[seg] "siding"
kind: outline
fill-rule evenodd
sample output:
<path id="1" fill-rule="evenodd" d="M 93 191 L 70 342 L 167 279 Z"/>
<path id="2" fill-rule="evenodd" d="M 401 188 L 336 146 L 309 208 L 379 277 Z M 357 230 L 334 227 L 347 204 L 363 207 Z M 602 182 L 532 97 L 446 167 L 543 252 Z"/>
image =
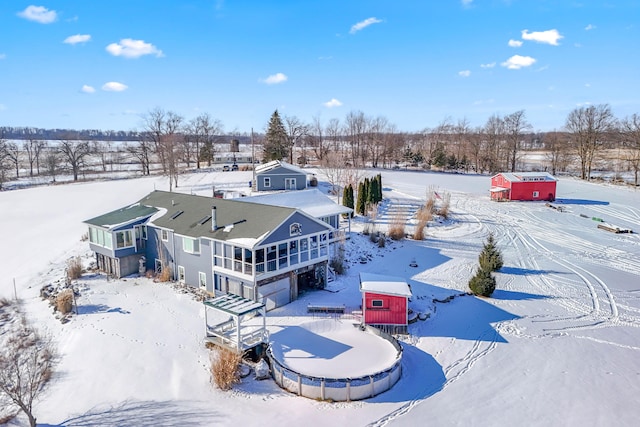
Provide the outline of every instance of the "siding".
<path id="1" fill-rule="evenodd" d="M 407 325 L 407 298 L 405 297 L 365 292 L 363 296 L 363 306 L 365 317 L 365 324 Z M 375 308 L 371 305 L 373 300 L 382 300 L 384 305 L 380 308 Z"/>

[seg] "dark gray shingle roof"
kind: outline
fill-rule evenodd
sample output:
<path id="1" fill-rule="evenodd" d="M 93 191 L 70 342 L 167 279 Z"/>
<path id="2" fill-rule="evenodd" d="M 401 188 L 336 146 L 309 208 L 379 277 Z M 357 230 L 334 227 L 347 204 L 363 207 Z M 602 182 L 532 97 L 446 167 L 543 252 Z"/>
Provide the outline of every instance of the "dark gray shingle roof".
<path id="1" fill-rule="evenodd" d="M 150 206 L 167 211 L 161 216 L 155 215 L 152 221 L 156 226 L 172 230 L 178 234 L 193 237 L 208 237 L 220 240 L 245 239 L 262 239 L 294 213 L 297 209 L 222 199 L 160 191 L 154 191 L 139 201 L 141 205 Z M 212 206 L 216 206 L 216 215 L 217 229 L 213 232 L 211 223 Z"/>
<path id="2" fill-rule="evenodd" d="M 110 229 L 122 224 L 124 224 L 150 216 L 157 212 L 157 209 L 153 207 L 141 205 L 137 203 L 132 205 L 122 208 L 113 211 L 85 221 L 85 223 Z"/>

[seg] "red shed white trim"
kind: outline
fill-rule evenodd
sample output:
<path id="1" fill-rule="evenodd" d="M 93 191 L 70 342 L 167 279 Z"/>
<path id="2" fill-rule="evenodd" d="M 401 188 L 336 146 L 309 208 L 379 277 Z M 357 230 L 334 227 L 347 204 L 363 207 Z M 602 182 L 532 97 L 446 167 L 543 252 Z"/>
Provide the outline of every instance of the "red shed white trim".
<path id="1" fill-rule="evenodd" d="M 525 200 L 529 201 L 538 200 L 554 201 L 556 197 L 556 187 L 557 179 L 546 172 L 514 172 L 512 173 L 499 173 L 491 178 L 491 185 L 490 192 L 492 200 Z"/>
<path id="2" fill-rule="evenodd" d="M 410 287 L 405 280 L 396 277 L 380 275 L 368 273 L 360 273 L 360 289 L 363 295 L 362 306 L 364 323 L 371 325 L 393 325 L 406 326 L 408 323 L 408 300 L 412 294 Z"/>

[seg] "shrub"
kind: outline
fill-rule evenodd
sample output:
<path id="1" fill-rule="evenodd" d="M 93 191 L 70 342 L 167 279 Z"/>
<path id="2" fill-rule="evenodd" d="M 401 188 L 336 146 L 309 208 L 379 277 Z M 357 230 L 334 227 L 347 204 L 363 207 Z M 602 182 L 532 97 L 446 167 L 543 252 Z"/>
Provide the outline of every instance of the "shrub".
<path id="1" fill-rule="evenodd" d="M 242 355 L 238 353 L 225 348 L 222 348 L 217 350 L 217 356 L 211 363 L 212 380 L 215 385 L 222 390 L 230 390 L 234 384 L 240 382 L 239 367 L 242 360 Z"/>
<path id="2" fill-rule="evenodd" d="M 388 235 L 391 239 L 396 240 L 400 240 L 404 238 L 405 234 L 405 222 L 404 217 L 400 212 L 394 216 L 388 230 Z"/>
<path id="3" fill-rule="evenodd" d="M 493 293 L 496 287 L 496 282 L 490 270 L 479 269 L 474 276 L 470 279 L 469 283 L 469 287 L 472 293 L 479 296 L 488 297 Z"/>
<path id="4" fill-rule="evenodd" d="M 67 278 L 70 280 L 74 280 L 80 278 L 82 273 L 82 262 L 81 257 L 77 256 L 72 258 L 67 261 Z"/>
<path id="5" fill-rule="evenodd" d="M 336 274 L 340 275 L 344 274 L 346 270 L 345 262 L 345 253 L 344 242 L 341 241 L 338 247 L 337 246 L 337 251 L 334 257 L 330 260 L 329 264 L 330 266 Z"/>
<path id="6" fill-rule="evenodd" d="M 172 272 L 170 267 L 168 266 L 164 266 L 161 271 L 158 275 L 157 277 L 159 282 L 167 282 L 171 280 L 172 278 Z"/>
<path id="7" fill-rule="evenodd" d="M 386 245 L 386 239 L 384 235 L 380 235 L 377 242 L 379 248 L 384 248 Z"/>
<path id="8" fill-rule="evenodd" d="M 59 293 L 56 297 L 55 302 L 56 310 L 63 314 L 67 314 L 71 312 L 73 308 L 73 303 L 74 299 L 73 290 L 71 289 L 65 289 Z"/>

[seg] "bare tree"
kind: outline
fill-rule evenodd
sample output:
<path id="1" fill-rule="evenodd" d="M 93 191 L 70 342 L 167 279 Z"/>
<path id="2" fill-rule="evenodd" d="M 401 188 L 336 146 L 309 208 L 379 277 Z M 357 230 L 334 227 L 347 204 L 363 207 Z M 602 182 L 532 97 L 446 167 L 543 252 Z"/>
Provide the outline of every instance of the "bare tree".
<path id="1" fill-rule="evenodd" d="M 49 380 L 52 372 L 54 347 L 50 339 L 39 336 L 35 330 L 28 325 L 23 313 L 12 313 L 13 316 L 18 315 L 19 319 L 12 330 L 4 336 L 0 352 L 0 401 L 2 407 L 7 408 L 13 406 L 18 408 L 25 413 L 32 427 L 36 427 L 36 419 L 33 413 L 33 403 L 43 389 L 44 384 Z M 0 308 L 0 312 L 10 309 L 11 305 L 5 303 Z"/>
<path id="2" fill-rule="evenodd" d="M 363 156 L 364 148 L 364 138 L 367 127 L 367 119 L 362 111 L 352 111 L 346 116 L 344 127 L 344 135 L 346 136 L 351 149 L 350 157 L 352 166 L 357 166 L 360 164 L 360 160 Z"/>
<path id="3" fill-rule="evenodd" d="M 151 158 L 153 150 L 152 143 L 147 137 L 146 135 L 140 135 L 139 140 L 133 145 L 126 145 L 126 150 L 129 154 L 133 155 L 140 164 L 143 175 L 150 175 L 150 168 Z"/>
<path id="4" fill-rule="evenodd" d="M 17 143 L 13 142 L 7 142 L 4 147 L 5 157 L 9 162 L 13 164 L 15 170 L 16 178 L 19 178 L 20 169 L 21 151 Z"/>
<path id="5" fill-rule="evenodd" d="M 314 154 L 317 160 L 322 164 L 324 159 L 327 154 L 329 150 L 328 141 L 325 137 L 324 131 L 325 129 L 322 124 L 319 116 L 314 116 L 312 119 L 312 123 L 309 128 L 309 132 L 310 134 L 308 140 L 312 148 Z"/>
<path id="6" fill-rule="evenodd" d="M 572 134 L 572 141 L 576 151 L 580 160 L 581 172 L 581 178 L 589 180 L 591 176 L 591 170 L 594 158 L 605 143 L 605 138 L 612 129 L 615 123 L 615 119 L 608 104 L 601 104 L 596 106 L 581 107 L 577 108 L 570 112 L 566 120 L 565 126 L 566 130 Z"/>
<path id="7" fill-rule="evenodd" d="M 103 172 L 107 172 L 107 167 L 109 163 L 113 164 L 111 159 L 112 149 L 113 142 L 109 141 L 92 141 L 91 146 L 92 152 L 98 156 Z"/>
<path id="8" fill-rule="evenodd" d="M 620 121 L 620 131 L 622 138 L 623 145 L 628 150 L 625 156 L 626 161 L 629 163 L 634 172 L 634 185 L 638 187 L 638 183 L 640 171 L 640 117 L 638 114 L 634 114 Z"/>
<path id="9" fill-rule="evenodd" d="M 59 144 L 59 150 L 63 158 L 72 170 L 74 181 L 77 181 L 79 173 L 83 166 L 85 158 L 92 152 L 88 141 L 73 139 L 62 139 Z"/>
<path id="10" fill-rule="evenodd" d="M 56 183 L 56 177 L 59 169 L 60 161 L 60 154 L 56 149 L 50 148 L 45 150 L 44 155 L 44 163 L 46 170 L 47 175 L 51 177 L 52 182 Z"/>
<path id="11" fill-rule="evenodd" d="M 33 177 L 34 175 L 34 162 L 37 167 L 36 169 L 39 174 L 39 162 L 40 154 L 42 150 L 46 145 L 44 141 L 31 138 L 23 143 L 23 149 L 27 154 L 30 170 L 30 176 Z"/>
<path id="12" fill-rule="evenodd" d="M 287 139 L 287 148 L 289 152 L 289 163 L 293 164 L 293 154 L 295 146 L 309 133 L 309 126 L 303 122 L 295 116 L 284 116 L 284 123 Z"/>
<path id="13" fill-rule="evenodd" d="M 511 172 L 515 172 L 517 166 L 518 154 L 524 131 L 530 129 L 531 125 L 526 120 L 525 114 L 524 110 L 519 110 L 509 115 L 505 116 L 503 120 L 505 128 L 505 134 L 509 157 L 508 163 Z"/>
<path id="14" fill-rule="evenodd" d="M 494 113 L 487 121 L 483 129 L 484 133 L 486 151 L 484 156 L 484 161 L 486 168 L 491 172 L 498 172 L 506 166 L 502 160 L 505 156 L 502 154 L 505 152 L 503 145 L 505 131 L 504 120 L 498 115 Z"/>
<path id="15" fill-rule="evenodd" d="M 6 141 L 4 138 L 4 130 L 0 129 L 0 190 L 2 190 L 4 182 L 7 180 L 7 170 L 9 169 L 9 165 L 6 160 L 7 156 L 6 151 Z"/>
<path id="16" fill-rule="evenodd" d="M 546 157 L 550 164 L 551 168 L 551 174 L 556 175 L 558 171 L 565 171 L 569 161 L 569 147 L 567 135 L 559 132 L 553 131 L 545 134 L 543 138 L 544 144 L 546 151 Z"/>
<path id="17" fill-rule="evenodd" d="M 206 161 L 208 166 L 210 166 L 214 157 L 215 151 L 215 144 L 216 140 L 223 132 L 223 127 L 222 122 L 217 119 L 212 118 L 209 113 L 203 113 L 190 121 L 186 129 L 186 133 L 192 138 L 195 145 L 195 154 L 198 170 L 202 161 Z"/>
<path id="18" fill-rule="evenodd" d="M 329 151 L 342 155 L 343 151 L 342 131 L 341 126 L 339 119 L 331 118 L 325 127 L 325 132 L 326 138 L 329 142 L 329 148 L 325 156 L 325 158 Z"/>

